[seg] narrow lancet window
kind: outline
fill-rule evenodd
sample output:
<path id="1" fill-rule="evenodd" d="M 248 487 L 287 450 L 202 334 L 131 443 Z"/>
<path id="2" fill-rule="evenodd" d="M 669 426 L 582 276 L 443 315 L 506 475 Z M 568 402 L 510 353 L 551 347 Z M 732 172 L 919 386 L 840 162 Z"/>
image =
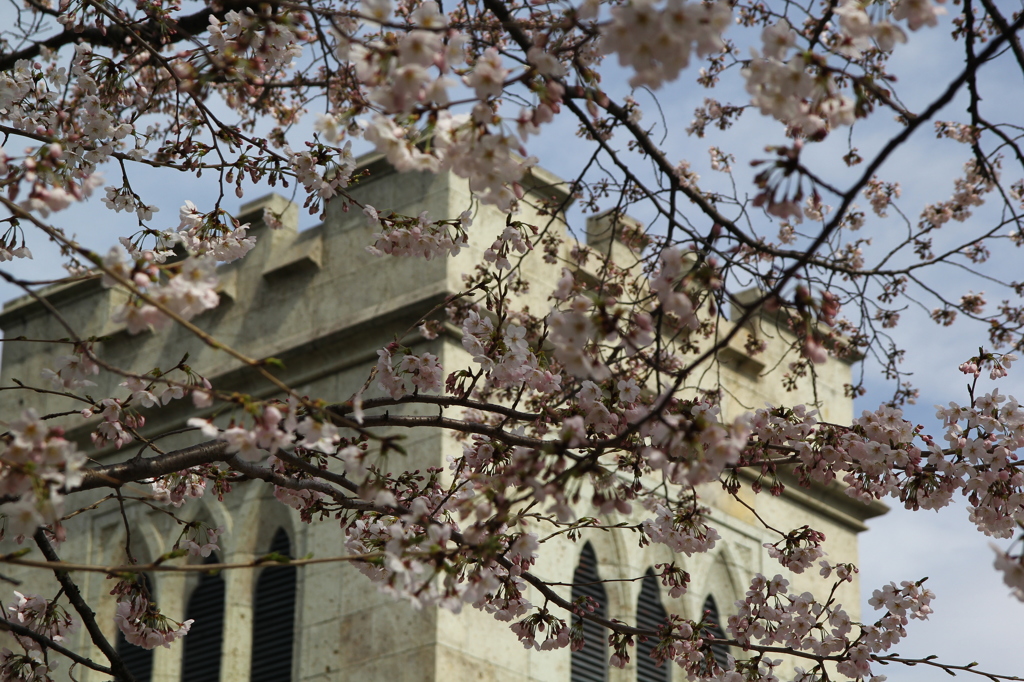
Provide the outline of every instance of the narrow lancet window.
<path id="1" fill-rule="evenodd" d="M 254 597 L 253 636 L 250 681 L 255 682 L 291 682 L 292 676 L 296 590 L 296 568 L 292 566 L 271 566 L 262 569 L 257 580 Z M 269 552 L 292 557 L 290 540 L 286 531 L 280 527 L 275 534 Z"/>
<path id="2" fill-rule="evenodd" d="M 642 584 L 637 606 L 637 628 L 655 631 L 664 625 L 667 614 L 661 602 L 659 582 L 653 570 L 649 568 L 645 574 Z M 650 637 L 645 641 L 638 642 L 636 652 L 637 682 L 669 682 L 671 671 L 670 663 L 663 663 L 660 667 L 651 654 L 659 641 Z"/>
<path id="3" fill-rule="evenodd" d="M 225 600 L 225 582 L 219 574 L 202 574 L 197 585 L 188 602 L 185 618 L 194 620 L 188 635 L 183 638 L 184 645 L 183 649 L 182 682 L 220 682 Z M 221 563 L 216 554 L 212 554 L 203 562 L 207 564 Z"/>
<path id="4" fill-rule="evenodd" d="M 608 656 L 608 632 L 605 628 L 588 620 L 583 620 L 582 625 L 585 644 L 583 648 L 571 654 L 571 682 L 604 682 L 607 678 Z M 597 570 L 597 558 L 590 543 L 586 543 L 582 551 L 579 563 L 573 577 L 572 597 L 574 601 L 583 595 L 597 601 L 598 607 L 593 613 L 606 618 L 606 607 L 607 595 Z M 582 620 L 579 616 L 574 616 L 574 621 Z"/>

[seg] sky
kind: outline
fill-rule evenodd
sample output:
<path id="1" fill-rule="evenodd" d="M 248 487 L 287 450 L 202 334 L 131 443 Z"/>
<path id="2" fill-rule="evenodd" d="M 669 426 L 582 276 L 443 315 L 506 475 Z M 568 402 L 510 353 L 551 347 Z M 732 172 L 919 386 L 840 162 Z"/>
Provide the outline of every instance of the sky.
<path id="1" fill-rule="evenodd" d="M 913 621 L 908 628 L 910 637 L 897 649 L 907 658 L 939 654 L 944 661 L 960 665 L 977 661 L 980 669 L 998 673 L 1024 675 L 1024 663 L 1017 651 L 1024 621 L 1024 604 L 1012 598 L 992 567 L 991 540 L 975 530 L 961 504 L 936 512 L 907 512 L 891 500 L 892 511 L 869 522 L 870 531 L 861 536 L 861 579 L 865 620 L 872 590 L 892 581 L 928 579 L 927 585 L 938 595 L 933 605 L 935 612 L 927 622 Z M 892 335 L 908 352 L 904 367 L 922 394 L 916 405 L 907 408 L 908 418 L 940 436 L 933 406 L 951 401 L 967 402 L 966 378 L 955 369 L 984 342 L 983 330 L 965 324 L 942 330 L 928 320 L 924 312 L 910 308 Z M 697 140 L 685 134 L 694 107 L 709 93 L 693 85 L 691 75 L 660 93 L 665 147 L 673 158 L 688 159 L 709 183 L 720 182 L 707 165 L 707 145 L 720 143 L 729 151 L 746 147 L 751 157 L 764 156 L 763 145 L 785 141 L 780 135 L 765 135 L 767 121 L 752 111 L 719 139 Z M 882 169 L 883 178 L 903 183 L 905 204 L 912 212 L 923 203 L 947 198 L 952 190 L 951 179 L 964 161 L 964 149 L 951 143 L 938 148 L 949 152 L 936 154 L 932 132 L 928 127 L 918 132 L 906 151 Z M 910 44 L 897 48 L 894 65 L 901 78 L 901 92 L 910 110 L 920 110 L 959 66 L 956 55 L 941 51 L 949 30 L 948 20 L 939 27 L 912 34 Z M 202 206 L 213 201 L 211 183 L 180 173 L 170 189 L 163 173 L 143 170 L 132 182 L 144 197 L 158 197 L 157 226 L 172 227 L 177 224 L 177 209 L 187 198 Z M 59 224 L 70 227 L 86 245 L 103 251 L 120 235 L 132 232 L 134 222 L 129 215 L 112 215 L 96 198 L 57 217 Z M 563 176 L 569 176 L 584 157 L 585 148 L 572 134 L 576 125 L 567 121 L 553 125 L 532 149 L 550 150 L 539 157 L 542 165 Z M 1007 112 L 1024 111 L 1024 93 L 1020 74 L 994 69 L 984 94 Z M 35 260 L 2 264 L 13 275 L 37 278 L 59 275 L 55 249 L 33 242 Z M 943 672 L 925 667 L 892 667 L 879 671 L 900 682 L 921 682 L 947 679 Z M 857 400 L 857 409 L 873 409 L 891 395 L 891 387 L 869 366 L 868 394 Z M 858 141 L 866 151 L 883 143 L 895 128 L 881 120 L 871 128 L 860 127 Z M 1002 393 L 1024 397 L 1023 361 L 998 385 Z M 1012 278 L 1019 254 L 997 254 L 988 267 Z M 645 121 L 662 127 L 661 118 L 646 93 L 636 93 L 645 109 Z M 824 162 L 834 157 L 839 143 L 813 151 L 811 161 Z M 740 162 L 736 166 L 737 181 L 748 186 L 754 171 Z M 962 118 L 963 102 L 958 100 L 938 118 Z M 710 93 L 723 100 L 746 101 L 741 91 Z M 254 187 L 243 200 L 228 200 L 229 208 L 262 195 L 265 190 Z M 7 300 L 20 293 L 6 284 L 0 284 L 0 299 Z M 839 167 L 829 169 L 839 178 L 848 180 L 851 175 Z M 612 89 L 623 80 L 614 75 L 607 81 Z M 316 217 L 303 216 L 303 226 L 316 224 Z M 877 235 L 883 245 L 887 234 Z"/>

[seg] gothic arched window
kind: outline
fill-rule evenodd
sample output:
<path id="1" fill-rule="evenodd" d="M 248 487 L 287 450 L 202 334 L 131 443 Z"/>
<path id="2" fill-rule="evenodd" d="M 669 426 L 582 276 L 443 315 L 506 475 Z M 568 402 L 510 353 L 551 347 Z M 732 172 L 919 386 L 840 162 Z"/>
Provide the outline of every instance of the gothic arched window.
<path id="1" fill-rule="evenodd" d="M 571 682 L 605 682 L 607 675 L 608 645 L 606 628 L 584 619 L 582 625 L 585 644 L 583 648 L 571 653 Z M 597 558 L 590 543 L 586 543 L 582 551 L 579 563 L 573 576 L 572 601 L 583 596 L 591 597 L 599 605 L 593 614 L 606 618 L 606 592 L 597 571 Z M 582 620 L 576 615 L 573 620 Z"/>
<path id="2" fill-rule="evenodd" d="M 250 681 L 255 682 L 290 682 L 292 678 L 292 668 L 296 588 L 296 568 L 292 566 L 271 566 L 262 569 L 256 584 L 253 607 L 253 636 Z M 288 534 L 282 527 L 275 533 L 269 552 L 291 557 L 291 545 Z"/>
<path id="3" fill-rule="evenodd" d="M 711 646 L 711 650 L 718 665 L 724 668 L 728 662 L 729 648 L 724 642 L 725 637 L 724 632 L 721 626 L 721 618 L 715 601 L 712 595 L 709 595 L 704 604 L 703 610 L 705 614 L 706 621 L 710 626 L 707 631 L 717 640 Z"/>
<path id="4" fill-rule="evenodd" d="M 664 625 L 667 614 L 662 604 L 658 579 L 653 570 L 649 568 L 644 575 L 637 605 L 637 627 L 643 629 L 656 630 Z M 658 665 L 651 655 L 658 641 L 654 639 L 648 639 L 637 643 L 636 659 L 637 663 L 637 682 L 668 682 L 670 678 L 670 666 L 666 664 Z"/>
<path id="5" fill-rule="evenodd" d="M 219 574 L 202 574 L 197 585 L 188 601 L 185 618 L 194 620 L 187 636 L 184 637 L 182 672 L 182 682 L 219 682 L 220 678 L 223 634 L 225 596 L 225 582 Z M 212 554 L 203 563 L 208 564 L 220 563 L 216 554 Z"/>
<path id="6" fill-rule="evenodd" d="M 137 682 L 150 682 L 152 677 L 153 661 L 153 650 L 129 643 L 122 631 L 118 627 L 116 641 L 116 652 L 128 670 L 134 677 Z M 151 601 L 156 602 L 156 594 L 148 574 L 140 574 L 139 580 L 145 588 L 149 595 Z"/>

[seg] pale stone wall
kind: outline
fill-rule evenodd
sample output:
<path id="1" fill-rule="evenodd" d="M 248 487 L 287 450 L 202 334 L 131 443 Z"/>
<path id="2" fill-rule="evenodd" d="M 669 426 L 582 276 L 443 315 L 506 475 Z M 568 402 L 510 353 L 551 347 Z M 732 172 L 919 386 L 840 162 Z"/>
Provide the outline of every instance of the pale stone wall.
<path id="1" fill-rule="evenodd" d="M 364 382 L 377 350 L 462 286 L 461 273 L 473 269 L 506 221 L 491 207 L 478 207 L 469 248 L 451 261 L 372 257 L 364 252 L 373 232 L 359 210 L 330 205 L 324 225 L 297 232 L 297 207 L 273 195 L 242 207 L 242 218 L 253 223 L 259 245 L 244 260 L 220 268 L 222 304 L 194 321 L 204 330 L 252 358 L 277 357 L 284 363 L 280 378 L 303 394 L 346 401 Z M 541 652 L 523 650 L 505 624 L 468 607 L 459 615 L 436 609 L 418 610 L 384 596 L 351 566 L 333 563 L 309 566 L 299 571 L 294 678 L 305 681 L 372 681 L 469 680 L 568 682 L 569 651 Z M 699 620 L 705 596 L 713 594 L 724 618 L 754 572 L 782 572 L 760 546 L 771 538 L 749 510 L 711 485 L 701 492 L 723 541 L 712 553 L 686 559 L 661 546 L 638 548 L 635 536 L 621 533 L 583 533 L 596 549 L 602 578 L 634 578 L 656 563 L 676 561 L 693 576 L 689 594 L 678 600 L 662 599 L 668 612 Z M 65 318 L 86 336 L 104 336 L 99 354 L 122 367 L 142 371 L 175 364 L 187 350 L 194 370 L 211 378 L 217 388 L 270 397 L 273 387 L 224 353 L 203 345 L 183 329 L 131 336 L 108 321 L 123 295 L 102 289 L 95 278 L 43 292 Z M 211 496 L 183 508 L 187 519 L 204 518 L 227 529 L 221 541 L 223 561 L 245 561 L 265 552 L 277 527 L 288 530 L 295 555 L 335 556 L 344 553 L 342 534 L 336 521 L 302 524 L 292 510 L 274 500 L 266 484 L 243 484 L 221 503 Z M 790 489 L 781 497 L 760 496 L 746 501 L 782 529 L 808 524 L 826 533 L 831 559 L 854 562 L 863 519 L 881 511 L 852 502 L 835 489 Z M 425 210 L 433 218 L 455 217 L 472 204 L 466 183 L 450 175 L 392 174 L 380 160 L 370 160 L 371 178 L 354 189 L 361 202 L 415 216 Z M 793 395 L 780 392 L 777 374 L 760 375 L 768 370 L 786 371 L 778 339 L 757 360 L 745 357 L 740 333 L 720 367 L 695 379 L 694 386 L 726 385 L 724 410 L 728 415 L 765 404 L 794 403 Z M 110 565 L 123 563 L 124 528 L 116 502 L 106 502 L 96 510 L 68 522 L 69 541 L 59 549 L 64 560 Z M 227 572 L 223 681 L 247 680 L 251 650 L 252 597 L 256 576 L 251 570 Z M 142 505 L 127 504 L 135 555 L 145 561 L 168 551 L 180 531 L 170 517 Z M 2 385 L 16 378 L 39 386 L 39 372 L 66 349 L 57 344 L 4 343 Z M 6 337 L 48 338 L 66 335 L 40 304 L 24 297 L 5 305 L 0 321 Z M 842 393 L 850 367 L 832 361 L 818 371 L 817 393 L 828 421 L 849 421 L 853 405 Z M 406 432 L 410 459 L 394 466 L 441 466 L 462 447 L 439 431 Z M 546 544 L 535 573 L 550 580 L 570 583 L 582 545 L 559 540 Z M 561 270 L 531 256 L 522 265 L 532 288 L 520 301 L 542 316 Z M 158 600 L 167 615 L 181 620 L 196 577 L 163 572 L 154 577 Z M 57 395 L 5 391 L 0 392 L 0 413 L 10 416 L 29 405 L 46 414 L 80 407 Z M 112 582 L 101 575 L 78 576 L 109 637 L 114 637 Z M 447 372 L 471 362 L 451 329 L 433 342 L 407 335 L 406 343 L 439 356 Z M 640 582 L 608 583 L 609 616 L 633 623 Z M 197 413 L 186 400 L 149 416 L 147 434 L 172 429 Z M 179 682 L 182 648 L 157 650 L 154 681 Z M 560 180 L 538 170 L 528 186 L 533 194 L 558 205 L 566 199 Z M 45 572 L 7 567 L 3 571 L 25 581 L 26 592 L 54 593 L 53 580 Z M 518 218 L 565 236 L 565 222 L 527 207 Z M 260 224 L 264 206 L 282 214 L 285 227 L 275 232 Z M 595 238 L 596 246 L 627 260 L 631 254 L 621 243 Z M 80 630 L 70 645 L 98 660 L 103 659 Z M 840 599 L 857 616 L 857 582 L 841 590 Z M 120 378 L 103 374 L 95 394 L 110 395 Z M 610 682 L 636 679 L 634 665 L 610 672 Z M 161 447 L 171 448 L 193 442 L 187 435 L 161 440 Z M 799 591 L 815 586 L 815 572 L 794 579 Z M 68 417 L 72 437 L 85 437 L 80 418 Z M 103 454 L 109 462 L 135 454 L 137 447 Z M 145 485 L 125 486 L 126 496 L 145 495 Z M 390 408 L 392 413 L 432 413 L 422 408 Z M 76 678 L 91 682 L 102 677 L 76 669 Z M 73 504 L 84 506 L 100 498 L 77 495 Z M 811 394 L 806 380 L 797 395 Z"/>

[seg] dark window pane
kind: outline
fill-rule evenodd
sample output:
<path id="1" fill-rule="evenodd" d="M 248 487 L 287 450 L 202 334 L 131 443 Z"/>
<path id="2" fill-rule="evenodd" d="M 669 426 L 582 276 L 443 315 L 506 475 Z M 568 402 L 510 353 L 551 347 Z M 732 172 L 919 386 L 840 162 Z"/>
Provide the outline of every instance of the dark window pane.
<path id="1" fill-rule="evenodd" d="M 659 584 L 658 579 L 652 569 L 648 569 L 644 577 L 637 606 L 637 628 L 656 630 L 664 625 L 667 614 L 661 602 Z M 636 660 L 637 664 L 637 682 L 668 682 L 670 678 L 670 663 L 664 663 L 659 667 L 656 661 L 650 656 L 657 643 L 655 639 L 637 642 Z"/>
<path id="2" fill-rule="evenodd" d="M 224 616 L 225 584 L 220 575 L 203 574 L 189 600 L 185 619 L 194 619 L 190 631 L 183 639 L 184 644 L 182 674 L 182 682 L 220 682 L 220 675 Z M 213 554 L 203 562 L 207 564 L 219 563 L 217 556 Z"/>
<path id="3" fill-rule="evenodd" d="M 585 643 L 583 648 L 571 654 L 571 682 L 604 682 L 607 678 L 608 647 L 607 642 L 608 632 L 605 628 L 588 620 L 583 620 L 583 631 Z M 586 543 L 581 554 L 580 561 L 573 578 L 572 599 L 587 595 L 599 604 L 594 614 L 606 617 L 606 593 L 597 570 L 597 558 L 590 543 Z"/>
<path id="4" fill-rule="evenodd" d="M 251 682 L 291 682 L 292 669 L 296 583 L 296 568 L 288 566 L 270 566 L 261 570 L 257 582 L 254 601 L 253 634 L 251 674 Z M 292 557 L 289 538 L 284 529 L 278 529 L 269 551 Z"/>
<path id="5" fill-rule="evenodd" d="M 713 625 L 708 630 L 710 634 L 714 636 L 717 641 L 710 646 L 715 659 L 719 666 L 725 668 L 728 661 L 729 647 L 722 641 L 725 637 L 721 624 L 721 618 L 715 600 L 710 594 L 705 601 L 703 610 L 706 614 L 706 622 Z"/>

